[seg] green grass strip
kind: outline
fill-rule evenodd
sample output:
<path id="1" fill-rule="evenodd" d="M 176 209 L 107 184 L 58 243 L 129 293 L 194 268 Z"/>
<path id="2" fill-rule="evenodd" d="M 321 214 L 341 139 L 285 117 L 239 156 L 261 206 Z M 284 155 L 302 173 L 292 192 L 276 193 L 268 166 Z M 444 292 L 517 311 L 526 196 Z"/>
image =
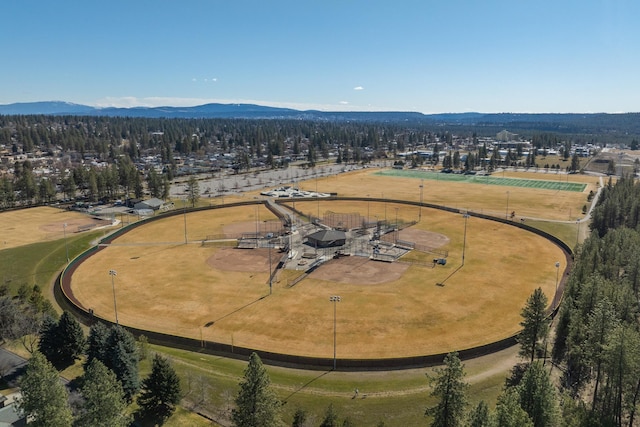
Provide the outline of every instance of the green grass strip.
<path id="1" fill-rule="evenodd" d="M 469 175 L 449 173 L 442 173 L 413 170 L 392 170 L 382 170 L 374 174 L 384 176 L 424 179 L 438 181 L 457 182 L 516 187 L 562 191 L 581 192 L 585 189 L 587 184 L 571 182 L 510 178 L 498 177 L 490 175 Z"/>

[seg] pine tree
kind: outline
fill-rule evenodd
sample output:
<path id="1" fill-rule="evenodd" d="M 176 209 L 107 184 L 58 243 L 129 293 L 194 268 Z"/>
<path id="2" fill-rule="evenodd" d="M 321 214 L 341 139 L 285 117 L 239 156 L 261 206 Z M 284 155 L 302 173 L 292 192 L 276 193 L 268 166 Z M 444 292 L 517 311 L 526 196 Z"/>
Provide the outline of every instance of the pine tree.
<path id="1" fill-rule="evenodd" d="M 193 175 L 189 177 L 186 185 L 186 189 L 187 199 L 193 208 L 198 202 L 200 198 L 200 188 L 197 179 Z"/>
<path id="2" fill-rule="evenodd" d="M 73 364 L 75 360 L 79 359 L 85 350 L 86 343 L 86 339 L 80 323 L 69 312 L 65 311 L 61 316 L 58 322 L 58 335 L 60 339 L 58 344 L 61 355 L 61 362 L 64 364 Z"/>
<path id="3" fill-rule="evenodd" d="M 114 347 L 109 348 L 108 367 L 113 370 L 122 385 L 126 397 L 128 401 L 131 401 L 139 388 L 139 382 L 137 360 L 137 356 L 135 352 L 131 352 L 125 342 L 117 342 Z"/>
<path id="4" fill-rule="evenodd" d="M 439 399 L 439 403 L 435 406 L 427 409 L 424 415 L 433 417 L 431 427 L 457 427 L 463 424 L 465 412 L 465 408 L 467 404 L 466 391 L 468 384 L 463 381 L 465 375 L 464 368 L 458 356 L 457 352 L 447 354 L 444 360 L 444 367 L 435 369 L 436 374 L 434 377 L 427 375 L 432 386 L 431 396 Z"/>
<path id="5" fill-rule="evenodd" d="M 517 388 L 519 398 L 520 406 L 526 411 L 533 423 L 534 427 L 549 427 L 555 425 L 559 412 L 556 403 L 556 395 L 555 390 L 548 373 L 541 362 L 537 361 L 529 366 Z"/>
<path id="6" fill-rule="evenodd" d="M 86 351 L 87 359 L 87 363 L 91 362 L 95 358 L 106 364 L 108 344 L 107 344 L 110 331 L 104 324 L 98 322 L 91 326 L 87 340 L 87 347 Z"/>
<path id="7" fill-rule="evenodd" d="M 27 364 L 25 372 L 20 382 L 22 396 L 18 401 L 18 408 L 30 420 L 29 425 L 36 427 L 70 427 L 72 423 L 72 415 L 68 400 L 68 393 L 61 381 L 55 368 L 41 353 L 35 352 Z"/>
<path id="8" fill-rule="evenodd" d="M 526 411 L 520 406 L 519 399 L 519 395 L 514 387 L 511 387 L 504 390 L 502 394 L 498 398 L 494 420 L 493 424 L 502 427 L 533 427 L 533 424 Z"/>
<path id="9" fill-rule="evenodd" d="M 57 342 L 58 342 L 58 322 L 53 318 L 47 315 L 43 320 L 43 322 L 40 331 L 40 338 L 38 346 L 38 351 L 45 356 L 48 361 L 53 364 L 57 363 L 59 358 Z"/>
<path id="10" fill-rule="evenodd" d="M 320 427 L 338 427 L 338 416 L 333 405 L 334 404 L 329 404 L 329 405 L 326 410 L 325 413 L 323 420 L 320 425 Z"/>
<path id="11" fill-rule="evenodd" d="M 523 328 L 518 337 L 518 341 L 521 345 L 520 354 L 521 356 L 530 358 L 530 361 L 533 362 L 536 352 L 539 347 L 539 341 L 547 336 L 549 329 L 549 319 L 546 314 L 547 302 L 547 298 L 541 288 L 537 288 L 528 299 L 526 304 L 520 313 L 523 319 L 520 324 Z"/>
<path id="12" fill-rule="evenodd" d="M 297 408 L 295 412 L 293 418 L 292 427 L 304 427 L 307 420 L 307 414 L 305 410 L 301 408 Z"/>
<path id="13" fill-rule="evenodd" d="M 141 393 L 137 400 L 143 415 L 147 417 L 151 417 L 156 420 L 162 422 L 171 416 L 180 400 L 181 394 L 180 381 L 177 374 L 167 359 L 157 354 L 153 358 L 152 372 L 143 380 Z"/>
<path id="14" fill-rule="evenodd" d="M 98 359 L 108 368 L 113 371 L 122 385 L 127 400 L 130 401 L 137 392 L 139 388 L 137 344 L 132 334 L 119 326 L 109 328 L 99 323 L 91 327 L 88 339 L 87 352 L 87 364 L 94 359 Z"/>
<path id="15" fill-rule="evenodd" d="M 490 416 L 489 409 L 487 403 L 482 399 L 478 404 L 472 411 L 469 415 L 468 426 L 471 427 L 490 427 Z"/>
<path id="16" fill-rule="evenodd" d="M 93 359 L 86 367 L 84 375 L 82 379 L 81 393 L 84 400 L 76 424 L 84 426 L 107 427 L 125 427 L 131 424 L 131 417 L 125 414 L 127 405 L 123 389 L 120 383 L 113 372 L 97 359 Z"/>
<path id="17" fill-rule="evenodd" d="M 277 426 L 280 422 L 279 410 L 280 404 L 270 386 L 270 379 L 266 370 L 262 363 L 260 358 L 256 353 L 252 353 L 247 367 L 244 372 L 244 376 L 240 385 L 240 389 L 235 400 L 236 407 L 232 412 L 232 418 L 233 422 L 236 427 L 266 427 Z"/>

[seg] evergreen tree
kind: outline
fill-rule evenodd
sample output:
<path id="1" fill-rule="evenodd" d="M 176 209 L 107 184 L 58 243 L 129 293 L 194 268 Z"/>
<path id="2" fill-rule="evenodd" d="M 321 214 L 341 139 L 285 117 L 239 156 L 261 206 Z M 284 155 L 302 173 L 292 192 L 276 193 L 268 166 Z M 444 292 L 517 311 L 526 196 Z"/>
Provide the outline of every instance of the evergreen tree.
<path id="1" fill-rule="evenodd" d="M 524 409 L 520 406 L 519 399 L 519 395 L 515 388 L 511 387 L 504 390 L 499 397 L 496 405 L 495 420 L 494 425 L 501 427 L 533 427 L 533 423 Z"/>
<path id="2" fill-rule="evenodd" d="M 57 322 L 51 316 L 46 316 L 43 323 L 40 334 L 39 350 L 52 364 L 58 368 L 63 368 L 70 365 L 83 354 L 86 341 L 81 326 L 77 321 L 70 313 L 65 311 Z"/>
<path id="3" fill-rule="evenodd" d="M 191 204 L 192 207 L 195 207 L 200 198 L 200 190 L 198 182 L 194 175 L 190 176 L 186 186 L 187 201 Z"/>
<path id="4" fill-rule="evenodd" d="M 572 157 L 570 169 L 575 172 L 576 170 L 577 172 L 580 168 L 580 160 L 578 155 L 576 154 L 575 153 Z"/>
<path id="5" fill-rule="evenodd" d="M 72 415 L 68 400 L 68 393 L 61 381 L 56 370 L 41 353 L 35 352 L 27 364 L 25 372 L 20 382 L 22 396 L 18 401 L 18 409 L 29 418 L 29 425 L 36 427 L 70 427 L 72 423 Z"/>
<path id="6" fill-rule="evenodd" d="M 320 427 L 338 427 L 338 416 L 332 403 L 327 407 L 322 423 L 321 421 Z"/>
<path id="7" fill-rule="evenodd" d="M 40 332 L 40 338 L 38 346 L 38 351 L 45 356 L 48 361 L 53 364 L 58 362 L 59 358 L 57 343 L 58 339 L 58 322 L 53 318 L 47 315 L 43 320 Z"/>
<path id="8" fill-rule="evenodd" d="M 482 399 L 475 408 L 471 412 L 469 415 L 468 426 L 471 427 L 489 427 L 491 420 L 489 410 L 487 403 Z"/>
<path id="9" fill-rule="evenodd" d="M 145 417 L 149 417 L 161 423 L 171 416 L 180 400 L 181 396 L 180 381 L 177 374 L 167 359 L 157 354 L 153 358 L 152 372 L 142 382 L 141 393 L 137 400 L 142 413 Z"/>
<path id="10" fill-rule="evenodd" d="M 139 388 L 137 343 L 132 335 L 122 327 L 116 326 L 109 328 L 99 323 L 97 323 L 91 327 L 88 339 L 87 352 L 87 363 L 89 363 L 94 359 L 100 360 L 106 367 L 113 371 L 120 382 L 123 388 L 127 400 L 130 401 L 137 392 Z"/>
<path id="11" fill-rule="evenodd" d="M 97 359 L 93 359 L 86 367 L 84 375 L 81 382 L 81 392 L 83 399 L 79 416 L 76 421 L 76 425 L 80 426 L 111 427 L 125 427 L 130 425 L 131 419 L 126 413 L 127 402 L 121 385 L 113 372 Z"/>
<path id="12" fill-rule="evenodd" d="M 110 330 L 102 323 L 98 322 L 91 326 L 87 340 L 87 348 L 86 352 L 87 356 L 87 363 L 91 362 L 94 358 L 99 360 L 104 363 L 106 362 L 107 358 L 108 341 Z"/>
<path id="13" fill-rule="evenodd" d="M 528 299 L 526 304 L 521 313 L 523 319 L 520 324 L 523 328 L 518 337 L 518 341 L 521 345 L 520 354 L 521 356 L 530 358 L 530 361 L 533 362 L 536 352 L 539 347 L 539 341 L 546 337 L 549 329 L 549 319 L 546 314 L 547 302 L 547 298 L 541 288 L 537 288 Z"/>
<path id="14" fill-rule="evenodd" d="M 58 334 L 60 339 L 58 343 L 62 364 L 73 364 L 75 360 L 79 359 L 84 352 L 86 344 L 86 340 L 84 333 L 80 324 L 73 315 L 66 311 L 61 316 L 58 322 Z"/>
<path id="15" fill-rule="evenodd" d="M 157 173 L 153 166 L 149 171 L 147 178 L 147 187 L 151 197 L 159 198 L 162 194 L 161 185 L 162 184 L 160 178 Z"/>
<path id="16" fill-rule="evenodd" d="M 557 418 L 559 413 L 556 403 L 556 395 L 555 390 L 548 373 L 541 362 L 536 361 L 529 366 L 517 388 L 521 408 L 526 411 L 533 423 L 534 427 L 550 427 L 556 425 Z"/>
<path id="17" fill-rule="evenodd" d="M 248 365 L 244 372 L 243 380 L 240 384 L 240 389 L 235 400 L 236 406 L 232 411 L 232 418 L 233 422 L 236 427 L 270 427 L 280 425 L 280 419 L 279 410 L 280 404 L 270 386 L 270 379 L 266 370 L 262 363 L 260 358 L 256 353 L 252 353 L 250 357 Z"/>
<path id="18" fill-rule="evenodd" d="M 463 379 L 465 375 L 464 368 L 458 356 L 457 352 L 447 354 L 444 360 L 444 367 L 435 369 L 436 375 L 432 377 L 428 375 L 429 381 L 432 386 L 431 396 L 438 398 L 439 402 L 436 406 L 427 409 L 424 415 L 433 417 L 431 427 L 453 427 L 462 426 L 464 420 L 465 408 L 467 404 L 466 391 L 468 384 Z"/>
<path id="19" fill-rule="evenodd" d="M 162 189 L 161 198 L 164 200 L 168 199 L 170 195 L 170 181 L 168 175 L 166 173 L 162 175 Z"/>
<path id="20" fill-rule="evenodd" d="M 122 385 L 127 400 L 131 401 L 133 397 L 137 392 L 139 388 L 139 382 L 137 361 L 138 362 L 135 344 L 133 340 L 133 348 L 128 341 L 117 341 L 109 348 L 108 361 L 107 367 L 113 370 Z M 117 327 L 113 329 L 118 329 L 121 327 Z"/>
<path id="21" fill-rule="evenodd" d="M 139 199 L 143 197 L 144 193 L 144 189 L 141 176 L 140 175 L 136 169 L 134 167 L 133 184 L 133 188 L 135 197 Z"/>
<path id="22" fill-rule="evenodd" d="M 292 427 L 305 427 L 305 426 L 307 419 L 307 413 L 304 409 L 300 408 L 297 408 L 294 414 L 293 418 Z"/>

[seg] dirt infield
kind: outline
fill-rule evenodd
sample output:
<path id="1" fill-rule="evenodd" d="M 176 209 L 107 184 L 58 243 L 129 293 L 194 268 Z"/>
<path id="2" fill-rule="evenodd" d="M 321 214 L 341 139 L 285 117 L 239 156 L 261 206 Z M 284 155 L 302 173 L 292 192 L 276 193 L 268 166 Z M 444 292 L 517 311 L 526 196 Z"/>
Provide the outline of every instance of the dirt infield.
<path id="1" fill-rule="evenodd" d="M 64 237 L 65 229 L 64 224 L 67 223 L 66 234 L 77 233 L 79 230 L 92 224 L 99 226 L 110 225 L 110 221 L 101 221 L 82 213 L 49 207 L 32 208 L 0 213 L 0 228 L 2 232 L 0 249 L 11 248 L 37 242 L 56 240 Z"/>
<path id="2" fill-rule="evenodd" d="M 66 232 L 71 233 L 88 230 L 95 227 L 109 224 L 109 221 L 94 219 L 86 216 L 75 218 L 71 218 L 65 221 L 60 221 L 44 224 L 39 226 L 39 229 L 47 234 L 52 233 L 60 233 L 60 230 L 63 230 L 66 224 Z"/>
<path id="3" fill-rule="evenodd" d="M 373 261 L 362 257 L 353 256 L 330 260 L 325 263 L 310 274 L 310 278 L 348 284 L 365 285 L 376 285 L 399 280 L 405 272 L 409 266 L 406 264 L 392 263 Z"/>
<path id="4" fill-rule="evenodd" d="M 246 249 L 224 248 L 214 254 L 206 260 L 207 264 L 212 268 L 224 271 L 253 272 L 269 271 L 269 249 Z M 275 254 L 272 254 L 272 261 L 275 260 Z"/>
<path id="5" fill-rule="evenodd" d="M 431 231 L 417 229 L 417 228 L 410 227 L 399 231 L 399 239 L 405 241 L 411 242 L 425 246 L 434 249 L 447 245 L 450 241 L 449 237 L 442 234 Z"/>

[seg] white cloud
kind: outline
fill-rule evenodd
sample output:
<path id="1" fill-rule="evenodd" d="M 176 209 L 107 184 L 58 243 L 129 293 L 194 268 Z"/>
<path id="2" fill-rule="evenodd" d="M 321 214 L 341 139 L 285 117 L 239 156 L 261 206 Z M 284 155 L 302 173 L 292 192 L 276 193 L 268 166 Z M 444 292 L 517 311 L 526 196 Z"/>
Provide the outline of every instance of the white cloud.
<path id="1" fill-rule="evenodd" d="M 218 82 L 216 81 L 219 79 L 215 78 L 210 79 L 214 82 Z"/>
<path id="2" fill-rule="evenodd" d="M 347 101 L 340 101 L 339 104 L 342 105 L 347 105 L 350 103 Z"/>
<path id="3" fill-rule="evenodd" d="M 193 83 L 194 82 L 197 82 L 197 80 L 195 77 L 191 79 Z"/>
<path id="4" fill-rule="evenodd" d="M 353 88 L 353 90 L 360 91 L 364 90 L 364 87 L 360 86 L 357 86 Z"/>

